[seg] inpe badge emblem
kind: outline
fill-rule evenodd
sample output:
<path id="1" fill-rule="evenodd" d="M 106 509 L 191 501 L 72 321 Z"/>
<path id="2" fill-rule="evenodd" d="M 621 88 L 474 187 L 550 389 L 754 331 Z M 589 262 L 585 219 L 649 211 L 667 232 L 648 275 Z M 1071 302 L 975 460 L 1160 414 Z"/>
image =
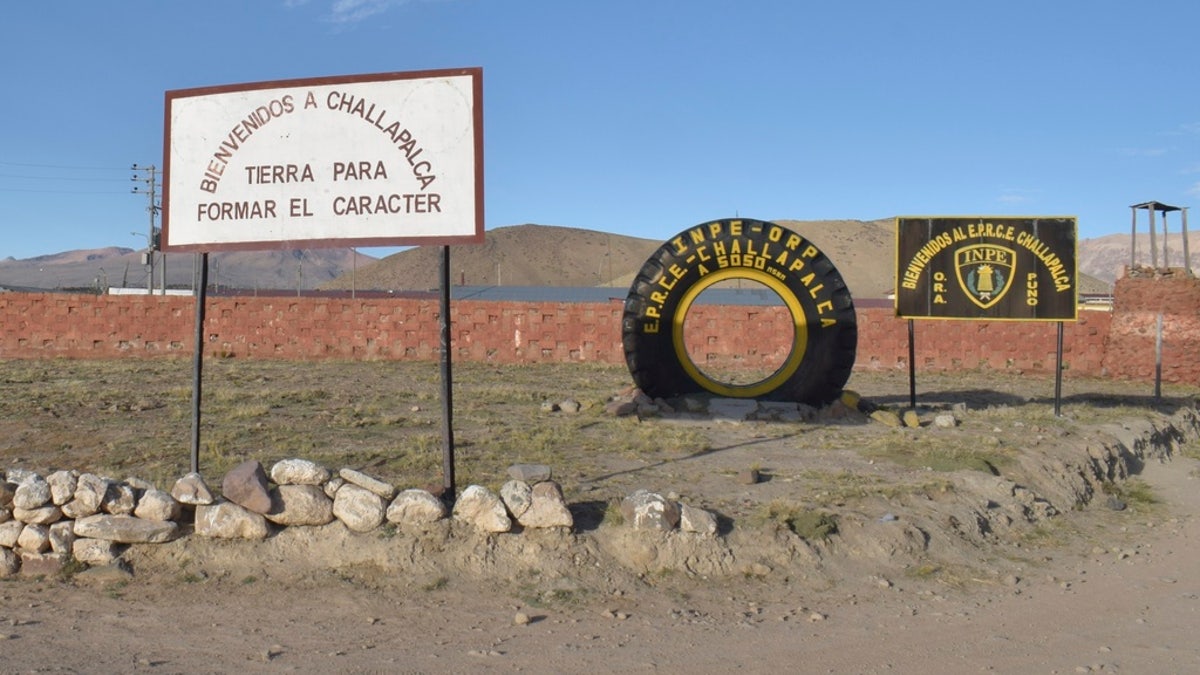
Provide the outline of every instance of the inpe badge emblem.
<path id="1" fill-rule="evenodd" d="M 955 269 L 960 286 L 971 300 L 980 307 L 986 309 L 991 307 L 1001 300 L 1011 287 L 1016 271 L 1016 253 L 1012 249 L 992 244 L 977 244 L 963 247 L 955 250 Z"/>

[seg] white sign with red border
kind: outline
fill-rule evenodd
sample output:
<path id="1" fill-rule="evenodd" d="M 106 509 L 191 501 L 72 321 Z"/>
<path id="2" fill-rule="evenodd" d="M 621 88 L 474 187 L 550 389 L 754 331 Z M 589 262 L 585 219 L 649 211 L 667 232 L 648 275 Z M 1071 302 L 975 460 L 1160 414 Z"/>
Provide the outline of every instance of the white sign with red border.
<path id="1" fill-rule="evenodd" d="M 166 92 L 162 249 L 174 251 L 192 251 L 475 243 L 483 241 L 482 110 L 482 69 L 472 68 L 253 83 Z"/>

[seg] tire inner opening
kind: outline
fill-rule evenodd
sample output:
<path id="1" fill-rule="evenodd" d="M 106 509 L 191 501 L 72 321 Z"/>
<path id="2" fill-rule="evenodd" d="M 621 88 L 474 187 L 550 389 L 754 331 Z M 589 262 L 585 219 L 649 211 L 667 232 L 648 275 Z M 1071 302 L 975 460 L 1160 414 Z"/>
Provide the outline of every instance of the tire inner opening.
<path id="1" fill-rule="evenodd" d="M 783 300 L 775 291 L 764 284 L 750 279 L 733 279 L 723 281 L 703 290 L 689 308 L 683 322 L 683 337 L 688 359 L 703 375 L 719 383 L 735 386 L 753 385 L 767 380 L 784 365 L 795 344 L 794 320 Z"/>

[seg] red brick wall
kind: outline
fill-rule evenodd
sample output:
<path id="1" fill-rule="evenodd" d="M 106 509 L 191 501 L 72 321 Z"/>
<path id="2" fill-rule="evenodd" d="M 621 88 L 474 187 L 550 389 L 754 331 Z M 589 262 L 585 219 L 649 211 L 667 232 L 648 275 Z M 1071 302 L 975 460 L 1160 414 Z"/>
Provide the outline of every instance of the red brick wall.
<path id="1" fill-rule="evenodd" d="M 436 359 L 439 347 L 439 304 L 434 300 L 404 298 L 210 297 L 205 328 L 208 355 L 257 358 Z M 0 358 L 87 358 L 192 356 L 195 306 L 191 297 L 130 295 L 114 296 L 0 293 Z M 1069 373 L 1146 380 L 1154 378 L 1154 321 L 1159 309 L 1166 310 L 1163 380 L 1200 383 L 1200 287 L 1195 280 L 1157 280 L 1119 281 L 1115 311 L 1080 311 L 1079 322 L 1064 324 L 1064 360 Z M 504 363 L 551 362 L 622 363 L 621 303 L 494 302 L 463 300 L 452 303 L 455 359 Z M 914 322 L 917 371 L 990 369 L 1026 372 L 1054 372 L 1057 324 L 1050 322 L 929 321 Z M 790 345 L 790 327 L 782 308 L 693 306 L 684 331 L 689 351 L 699 363 L 770 370 L 780 364 Z M 891 308 L 859 308 L 857 369 L 908 368 L 907 321 L 895 318 Z"/>
<path id="2" fill-rule="evenodd" d="M 729 371 L 742 369 L 759 374 L 754 380 L 765 378 L 783 364 L 791 350 L 795 329 L 789 312 L 782 306 L 741 306 L 693 305 L 688 313 L 684 327 L 684 345 L 698 367 L 720 381 L 732 381 L 721 376 Z"/>
<path id="3" fill-rule="evenodd" d="M 1124 379 L 1154 379 L 1158 314 L 1162 313 L 1162 380 L 1168 382 L 1200 383 L 1200 279 L 1177 276 L 1164 278 L 1121 278 L 1114 288 L 1114 309 L 1108 348 L 1105 355 L 1104 368 L 1109 375 Z"/>
<path id="4" fill-rule="evenodd" d="M 918 371 L 974 370 L 983 369 L 1026 373 L 1043 372 L 1053 373 L 1056 365 L 1057 322 L 915 320 L 914 325 L 915 363 Z M 907 320 L 897 319 L 890 307 L 858 310 L 859 339 L 856 369 L 907 368 L 908 358 Z M 1063 361 L 1067 370 L 1073 373 L 1098 376 L 1103 374 L 1102 365 L 1111 316 L 1107 311 L 1081 311 L 1077 323 L 1064 322 Z"/>
<path id="5" fill-rule="evenodd" d="M 208 346 L 206 353 L 218 356 L 302 359 L 309 358 L 436 359 L 440 345 L 439 304 L 436 300 L 396 298 L 350 300 L 313 297 L 215 297 L 208 300 L 204 333 Z M 106 358 L 127 356 L 192 355 L 196 305 L 191 297 L 134 295 L 106 296 L 89 295 L 0 293 L 0 358 Z M 621 303 L 504 303 L 463 300 L 452 303 L 453 342 L 456 358 L 512 363 L 546 361 L 582 361 L 623 362 L 621 343 Z"/>
<path id="6" fill-rule="evenodd" d="M 73 358 L 107 358 L 121 356 L 154 356 L 168 354 L 189 355 L 192 349 L 194 329 L 194 302 L 190 297 L 105 296 L 46 293 L 2 293 L 0 297 L 0 358 L 68 357 Z"/>

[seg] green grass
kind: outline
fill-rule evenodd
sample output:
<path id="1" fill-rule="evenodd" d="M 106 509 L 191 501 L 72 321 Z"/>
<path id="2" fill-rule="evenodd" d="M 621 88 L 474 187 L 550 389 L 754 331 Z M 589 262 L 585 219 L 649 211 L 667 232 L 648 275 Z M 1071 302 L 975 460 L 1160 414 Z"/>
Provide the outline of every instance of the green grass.
<path id="1" fill-rule="evenodd" d="M 837 519 L 834 514 L 821 510 L 811 508 L 802 504 L 784 500 L 774 500 L 769 503 L 761 506 L 758 511 L 751 515 L 750 522 L 759 526 L 774 525 L 785 528 L 804 539 L 812 541 L 825 540 L 837 532 Z"/>
<path id="2" fill-rule="evenodd" d="M 1107 495 L 1117 497 L 1132 506 L 1152 506 L 1160 503 L 1160 499 L 1154 494 L 1153 490 L 1144 480 L 1132 478 L 1119 483 L 1109 482 L 1102 484 L 1102 491 Z"/>
<path id="3" fill-rule="evenodd" d="M 1200 439 L 1187 439 L 1179 446 L 1178 451 L 1181 456 L 1187 458 L 1200 460 Z"/>

